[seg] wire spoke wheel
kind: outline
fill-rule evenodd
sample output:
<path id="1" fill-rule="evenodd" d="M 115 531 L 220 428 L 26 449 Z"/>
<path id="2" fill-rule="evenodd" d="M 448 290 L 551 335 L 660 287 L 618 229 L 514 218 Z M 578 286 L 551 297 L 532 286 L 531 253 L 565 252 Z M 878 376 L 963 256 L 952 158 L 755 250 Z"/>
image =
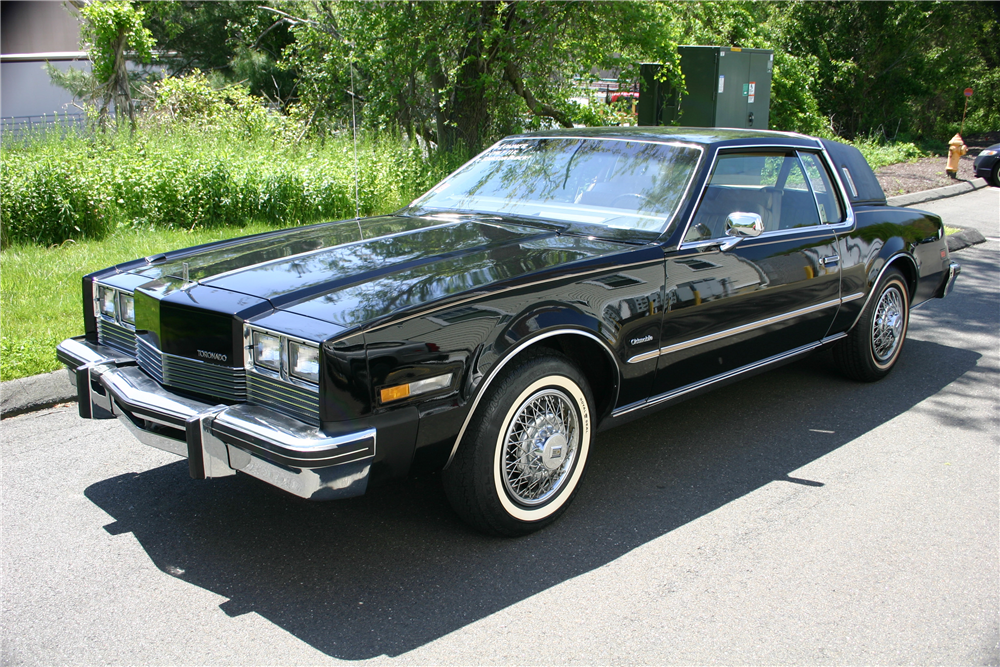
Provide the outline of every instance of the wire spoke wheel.
<path id="1" fill-rule="evenodd" d="M 833 350 L 836 361 L 845 374 L 855 380 L 869 382 L 880 380 L 890 372 L 900 356 L 907 332 L 909 312 L 909 291 L 903 275 L 896 267 L 889 267 L 879 281 L 872 293 L 872 297 L 864 307 L 857 323 L 848 334 Z"/>
<path id="2" fill-rule="evenodd" d="M 525 535 L 552 523 L 565 511 L 575 495 L 585 472 L 593 437 L 593 396 L 585 376 L 572 361 L 557 352 L 548 350 L 541 354 L 528 354 L 512 363 L 488 388 L 450 465 L 442 473 L 445 491 L 455 511 L 464 519 L 485 533 L 509 536 Z"/>
<path id="3" fill-rule="evenodd" d="M 892 358 L 902 339 L 904 325 L 903 298 L 897 287 L 891 287 L 883 292 L 876 306 L 872 324 L 872 351 L 874 356 L 879 363 L 884 363 Z"/>
<path id="4" fill-rule="evenodd" d="M 501 460 L 503 468 L 502 473 L 505 489 L 512 499 L 522 505 L 531 506 L 542 504 L 552 497 L 564 484 L 576 458 L 579 441 L 579 416 L 571 400 L 561 390 L 545 389 L 533 395 L 518 408 L 506 432 Z"/>

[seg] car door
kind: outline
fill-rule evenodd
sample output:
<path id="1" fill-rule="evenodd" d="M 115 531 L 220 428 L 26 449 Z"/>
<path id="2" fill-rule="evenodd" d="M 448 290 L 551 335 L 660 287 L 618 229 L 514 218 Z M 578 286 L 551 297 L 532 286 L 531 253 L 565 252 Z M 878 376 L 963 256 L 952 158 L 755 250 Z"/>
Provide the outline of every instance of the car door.
<path id="1" fill-rule="evenodd" d="M 657 368 L 652 400 L 663 400 L 696 387 L 756 367 L 813 346 L 826 335 L 840 305 L 840 274 L 835 229 L 845 218 L 845 209 L 818 154 L 786 149 L 721 151 L 677 251 L 667 255 L 664 311 Z M 760 217 L 758 235 L 740 238 L 727 231 L 727 218 L 736 212 Z"/>

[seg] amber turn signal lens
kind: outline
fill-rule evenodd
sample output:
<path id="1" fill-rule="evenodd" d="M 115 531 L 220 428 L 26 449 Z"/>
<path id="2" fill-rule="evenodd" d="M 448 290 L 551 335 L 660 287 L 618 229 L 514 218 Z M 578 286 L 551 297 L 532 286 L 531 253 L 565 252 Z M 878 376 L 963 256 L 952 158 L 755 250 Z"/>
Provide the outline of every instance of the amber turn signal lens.
<path id="1" fill-rule="evenodd" d="M 381 403 L 385 403 L 421 394 L 443 390 L 449 388 L 453 377 L 453 372 L 442 375 L 380 390 Z"/>
<path id="2" fill-rule="evenodd" d="M 381 401 L 384 403 L 405 398 L 409 396 L 410 392 L 408 384 L 385 388 L 380 391 Z"/>

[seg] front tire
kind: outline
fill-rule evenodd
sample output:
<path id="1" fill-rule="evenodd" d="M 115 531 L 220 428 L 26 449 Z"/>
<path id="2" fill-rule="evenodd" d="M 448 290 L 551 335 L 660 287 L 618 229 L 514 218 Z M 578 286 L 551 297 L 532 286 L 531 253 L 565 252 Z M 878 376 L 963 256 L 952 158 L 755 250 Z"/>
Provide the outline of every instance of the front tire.
<path id="1" fill-rule="evenodd" d="M 846 338 L 834 348 L 834 357 L 842 371 L 849 377 L 859 381 L 872 382 L 882 379 L 891 371 L 899 357 L 908 327 L 909 303 L 909 291 L 903 275 L 896 269 L 890 268 L 883 276 L 855 326 Z"/>
<path id="2" fill-rule="evenodd" d="M 553 352 L 518 361 L 492 384 L 472 420 L 452 463 L 442 474 L 446 493 L 454 509 L 464 520 L 485 533 L 506 536 L 526 535 L 552 523 L 566 510 L 583 478 L 593 435 L 592 415 L 593 397 L 583 374 L 566 358 Z"/>

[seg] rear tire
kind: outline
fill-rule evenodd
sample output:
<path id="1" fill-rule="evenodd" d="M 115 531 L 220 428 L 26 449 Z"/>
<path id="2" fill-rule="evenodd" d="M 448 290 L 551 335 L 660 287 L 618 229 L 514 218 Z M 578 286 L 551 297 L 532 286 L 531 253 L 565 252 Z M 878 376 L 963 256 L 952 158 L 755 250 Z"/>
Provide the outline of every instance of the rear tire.
<path id="1" fill-rule="evenodd" d="M 908 328 L 909 292 L 906 282 L 901 272 L 891 267 L 885 273 L 876 287 L 860 318 L 847 337 L 834 348 L 834 356 L 838 365 L 847 376 L 855 380 L 869 382 L 880 380 L 890 373 L 899 357 Z"/>
<path id="2" fill-rule="evenodd" d="M 584 376 L 568 359 L 554 352 L 517 361 L 488 387 L 451 464 L 442 474 L 446 494 L 455 511 L 467 522 L 486 534 L 509 536 L 526 535 L 552 523 L 568 508 L 584 475 L 593 435 L 592 419 L 594 400 Z"/>

